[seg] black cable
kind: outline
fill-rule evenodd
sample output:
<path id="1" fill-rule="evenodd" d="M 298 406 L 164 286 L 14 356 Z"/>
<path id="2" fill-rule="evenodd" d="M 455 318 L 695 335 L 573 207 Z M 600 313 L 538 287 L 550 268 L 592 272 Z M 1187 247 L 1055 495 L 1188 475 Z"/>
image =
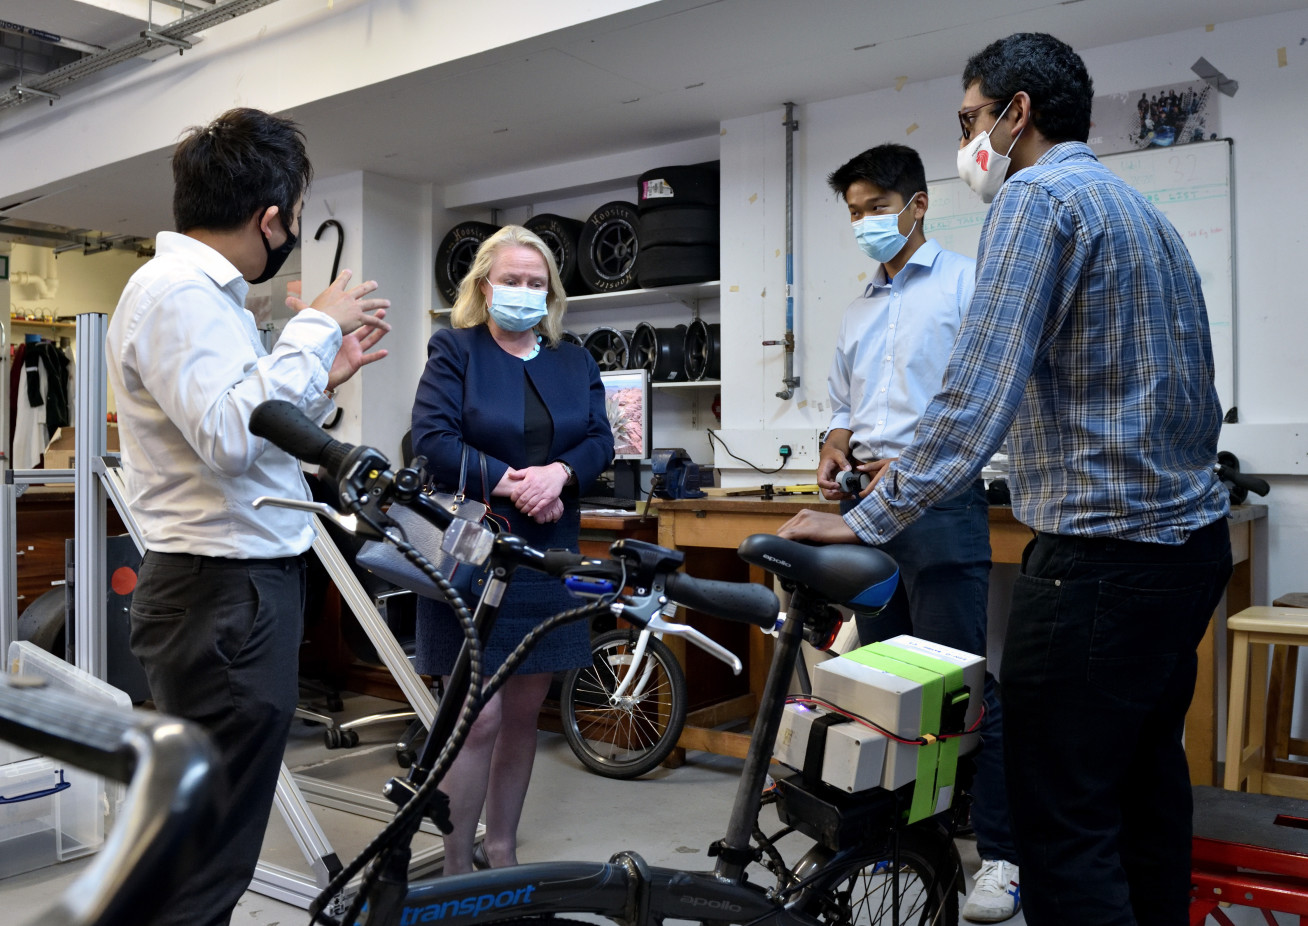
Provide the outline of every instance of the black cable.
<path id="1" fill-rule="evenodd" d="M 351 513 L 393 542 L 406 558 L 431 578 L 446 596 L 470 645 L 470 683 L 454 730 L 438 757 L 426 780 L 384 829 L 322 889 L 311 907 L 311 925 L 322 920 L 329 923 L 335 922 L 323 911 L 327 903 L 344 889 L 351 878 L 370 862 L 404 838 L 412 838 L 403 831 L 420 818 L 425 804 L 448 769 L 481 710 L 481 647 L 472 613 L 443 574 L 406 540 L 402 527 L 397 531 L 401 539 L 397 540 L 356 503 Z M 343 922 L 354 922 L 364 899 L 380 874 L 383 866 L 377 865 L 367 873 Z"/>
<path id="2" fill-rule="evenodd" d="M 321 921 L 337 926 L 355 921 L 372 888 L 384 869 L 382 864 L 373 865 L 365 875 L 343 920 L 337 921 L 322 911 L 325 904 L 342 890 L 351 878 L 365 866 L 411 839 L 419 824 L 423 809 L 462 747 L 482 708 L 522 662 L 542 635 L 562 624 L 607 612 L 626 583 L 619 584 L 611 595 L 584 606 L 554 615 L 533 629 L 519 644 L 484 688 L 480 683 L 480 645 L 471 613 L 439 571 L 405 540 L 396 544 L 406 557 L 433 579 L 442 590 L 460 603 L 454 610 L 464 628 L 466 638 L 472 641 L 475 664 L 470 667 L 470 685 L 455 728 L 424 782 L 383 829 L 318 895 L 310 924 Z M 381 531 L 381 527 L 359 511 L 353 512 L 375 529 Z"/>
<path id="3" fill-rule="evenodd" d="M 729 456 L 745 464 L 756 471 L 762 474 L 769 475 L 780 472 L 785 469 L 790 457 L 783 457 L 783 461 L 781 466 L 775 469 L 769 470 L 762 469 L 751 462 L 734 454 L 723 440 L 710 429 L 705 429 L 711 442 L 715 440 L 720 443 Z"/>

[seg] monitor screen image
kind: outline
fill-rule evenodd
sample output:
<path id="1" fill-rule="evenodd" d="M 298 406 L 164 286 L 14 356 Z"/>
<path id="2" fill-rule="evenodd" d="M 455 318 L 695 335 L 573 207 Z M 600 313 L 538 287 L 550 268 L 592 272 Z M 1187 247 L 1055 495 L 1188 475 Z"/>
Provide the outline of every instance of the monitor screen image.
<path id="1" fill-rule="evenodd" d="M 607 416 L 614 435 L 615 460 L 646 460 L 650 454 L 649 380 L 647 370 L 640 370 L 602 372 Z"/>

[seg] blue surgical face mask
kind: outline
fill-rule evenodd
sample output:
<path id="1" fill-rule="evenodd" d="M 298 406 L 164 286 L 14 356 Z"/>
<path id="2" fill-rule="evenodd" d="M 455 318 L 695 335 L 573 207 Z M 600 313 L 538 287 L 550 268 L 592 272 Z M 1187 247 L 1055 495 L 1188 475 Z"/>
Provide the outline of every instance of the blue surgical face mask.
<path id="1" fill-rule="evenodd" d="M 536 325 L 547 313 L 547 290 L 533 288 L 502 286 L 492 284 L 492 300 L 488 307 L 490 315 L 499 327 L 507 331 L 518 332 L 527 331 Z"/>
<path id="2" fill-rule="evenodd" d="M 873 260 L 884 263 L 897 255 L 907 243 L 907 237 L 899 233 L 898 226 L 899 215 L 910 207 L 916 198 L 916 193 L 900 212 L 894 215 L 881 215 L 867 216 L 852 224 L 855 237 L 860 248 Z"/>

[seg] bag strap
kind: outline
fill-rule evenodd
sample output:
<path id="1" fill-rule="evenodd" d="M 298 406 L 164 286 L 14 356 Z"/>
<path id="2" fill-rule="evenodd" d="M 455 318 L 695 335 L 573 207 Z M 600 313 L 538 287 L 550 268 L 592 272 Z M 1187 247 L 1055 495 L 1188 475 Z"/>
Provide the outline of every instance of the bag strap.
<path id="1" fill-rule="evenodd" d="M 465 498 L 466 486 L 466 476 L 468 452 L 468 445 L 464 443 L 462 449 L 458 482 L 456 494 L 456 501 L 461 501 Z M 483 461 L 483 474 L 484 472 L 484 459 Z"/>
<path id="2" fill-rule="evenodd" d="M 483 498 L 481 499 L 489 510 L 490 504 L 490 488 L 488 485 L 488 477 L 486 460 L 483 452 L 477 450 L 480 467 L 480 473 Z"/>

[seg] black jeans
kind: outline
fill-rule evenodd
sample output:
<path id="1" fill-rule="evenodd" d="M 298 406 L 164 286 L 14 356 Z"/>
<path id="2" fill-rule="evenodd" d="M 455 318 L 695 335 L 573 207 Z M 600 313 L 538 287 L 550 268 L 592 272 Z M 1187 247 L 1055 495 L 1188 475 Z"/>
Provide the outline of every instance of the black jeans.
<path id="1" fill-rule="evenodd" d="M 888 607 L 873 617 L 857 616 L 860 643 L 867 644 L 905 633 L 983 657 L 987 652 L 987 611 L 991 556 L 987 499 L 980 479 L 962 492 L 926 510 L 919 519 L 879 547 L 898 562 L 901 580 Z M 982 859 L 1020 862 L 1011 829 L 1003 763 L 1003 725 L 1001 703 L 993 677 L 987 671 L 984 695 L 986 712 L 980 731 L 983 748 L 974 755 L 976 773 L 972 785 L 973 804 L 971 816 L 979 854 Z M 854 506 L 851 501 L 842 502 L 842 512 Z"/>
<path id="2" fill-rule="evenodd" d="M 1181 734 L 1196 678 L 1196 650 L 1232 571 L 1229 536 L 1225 518 L 1194 532 L 1185 544 L 1177 546 L 1040 534 L 1027 548 L 1014 593 L 1002 664 L 1001 690 L 1004 713 L 1007 781 L 1022 873 L 1022 896 L 1027 922 L 1035 926 L 1181 926 L 1188 923 L 1192 797 Z"/>
<path id="3" fill-rule="evenodd" d="M 260 852 L 298 694 L 298 651 L 302 634 L 305 562 L 300 557 L 269 560 L 239 560 L 146 552 L 131 606 L 131 649 L 144 665 L 156 706 L 162 711 L 195 721 L 210 734 L 219 754 L 219 771 L 228 802 L 208 863 L 172 887 L 172 899 L 153 925 L 217 926 L 226 923 L 253 875 Z"/>

